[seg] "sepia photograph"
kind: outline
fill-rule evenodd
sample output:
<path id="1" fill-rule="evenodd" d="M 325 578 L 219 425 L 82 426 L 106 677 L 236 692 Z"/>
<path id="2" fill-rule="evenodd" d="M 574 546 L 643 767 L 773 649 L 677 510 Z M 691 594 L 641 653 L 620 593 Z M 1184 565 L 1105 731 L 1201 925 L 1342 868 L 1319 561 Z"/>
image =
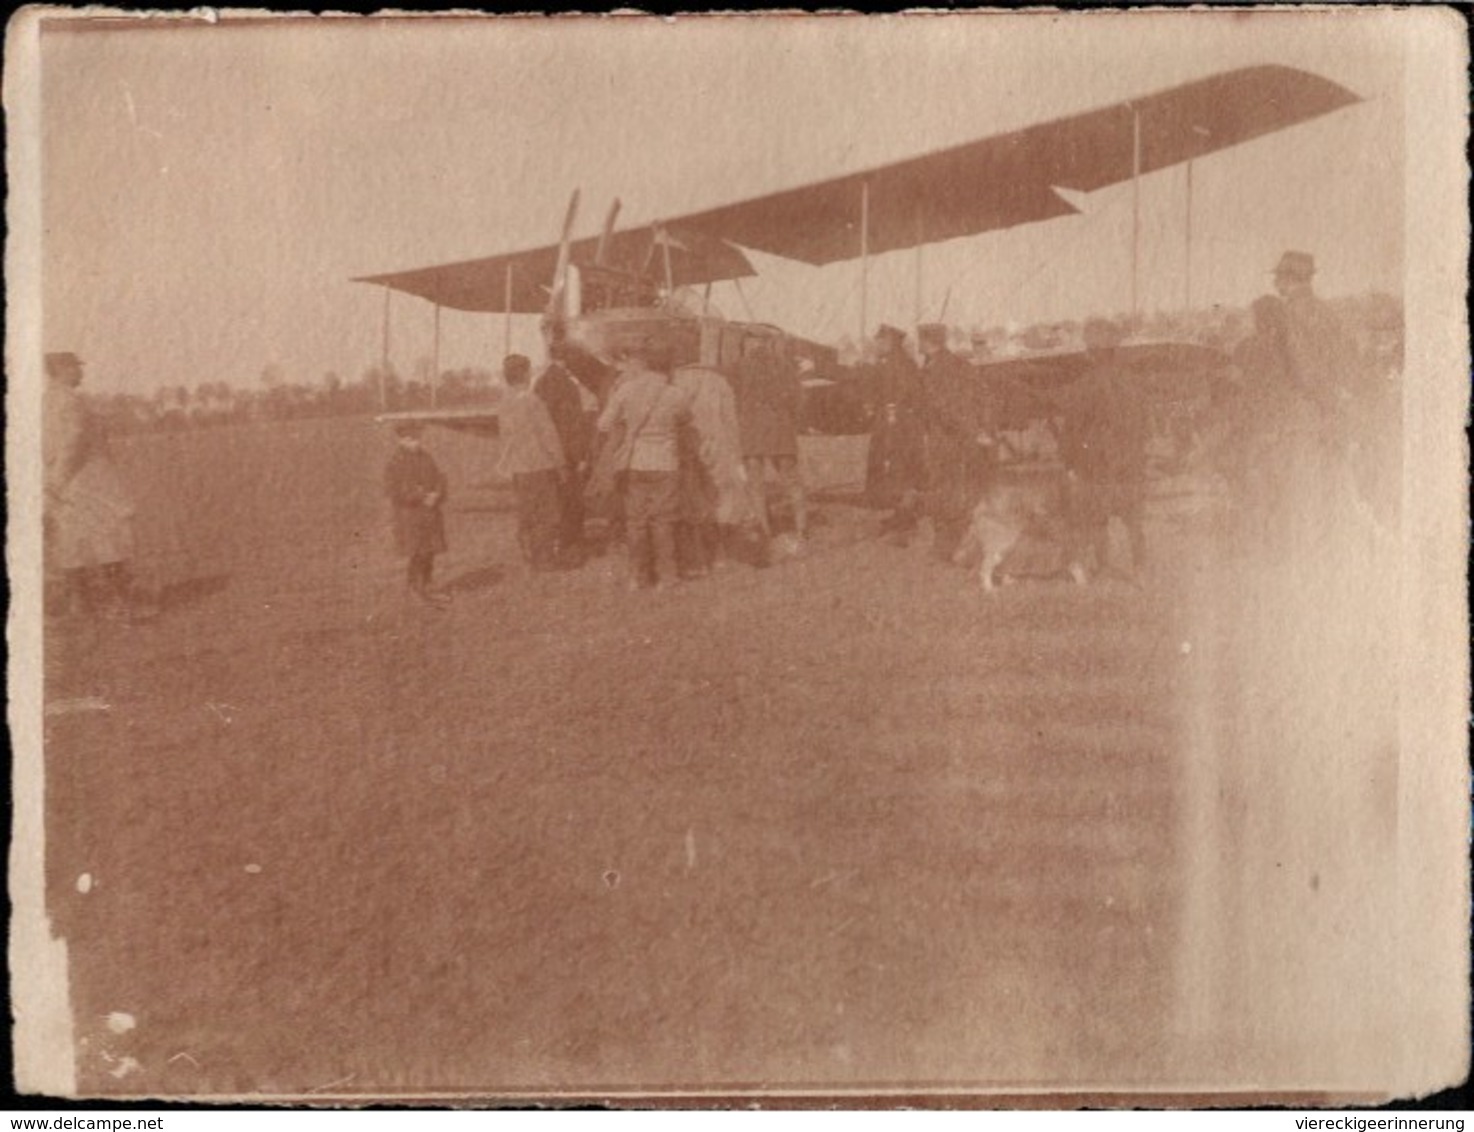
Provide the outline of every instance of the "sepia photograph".
<path id="1" fill-rule="evenodd" d="M 1467 26 L 1453 9 L 1369 7 L 647 16 L 315 15 L 27 7 L 7 27 L 6 442 L 12 786 L 9 962 L 17 1093 L 48 1098 L 281 1104 L 1052 1107 L 1350 1106 L 1414 1099 L 1462 1084 L 1469 1070 Z"/>

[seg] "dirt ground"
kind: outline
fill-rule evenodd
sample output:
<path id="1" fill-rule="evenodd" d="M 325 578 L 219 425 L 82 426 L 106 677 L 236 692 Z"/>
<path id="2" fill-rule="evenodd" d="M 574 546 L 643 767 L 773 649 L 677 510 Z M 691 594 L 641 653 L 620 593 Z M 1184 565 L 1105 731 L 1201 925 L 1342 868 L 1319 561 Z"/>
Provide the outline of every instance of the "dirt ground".
<path id="1" fill-rule="evenodd" d="M 406 601 L 379 479 L 390 442 L 370 421 L 335 421 L 136 438 L 120 451 L 141 498 L 141 570 L 167 598 L 161 617 L 140 625 L 49 623 L 46 647 L 47 882 L 53 929 L 69 946 L 79 1088 L 88 1094 L 372 1096 L 555 1091 L 1138 1087 L 1161 1082 L 1175 1042 L 1176 951 L 1182 901 L 1180 707 L 1187 674 L 1177 583 L 1202 553 L 1190 497 L 1155 499 L 1147 527 L 1158 557 L 1147 586 L 1027 583 L 984 597 L 969 574 L 875 538 L 878 516 L 855 505 L 864 441 L 806 440 L 805 469 L 819 501 L 809 553 L 760 570 L 737 564 L 664 594 L 626 592 L 613 554 L 566 573 L 528 574 L 516 554 L 509 493 L 495 482 L 495 444 L 440 432 L 426 440 L 451 477 L 450 546 L 437 575 L 456 598 L 443 614 Z"/>

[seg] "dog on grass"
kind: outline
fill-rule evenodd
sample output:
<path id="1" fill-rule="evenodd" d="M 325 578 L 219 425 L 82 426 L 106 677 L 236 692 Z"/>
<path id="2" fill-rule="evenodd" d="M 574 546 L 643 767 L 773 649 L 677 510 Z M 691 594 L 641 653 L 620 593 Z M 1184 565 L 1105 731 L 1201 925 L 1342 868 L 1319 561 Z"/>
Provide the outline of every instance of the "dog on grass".
<path id="1" fill-rule="evenodd" d="M 1068 480 L 1064 468 L 1053 464 L 1024 464 L 998 466 L 973 510 L 971 521 L 952 559 L 959 566 L 977 565 L 982 590 L 991 593 L 1008 576 L 1000 567 L 1026 536 L 1062 549 L 1067 539 Z"/>

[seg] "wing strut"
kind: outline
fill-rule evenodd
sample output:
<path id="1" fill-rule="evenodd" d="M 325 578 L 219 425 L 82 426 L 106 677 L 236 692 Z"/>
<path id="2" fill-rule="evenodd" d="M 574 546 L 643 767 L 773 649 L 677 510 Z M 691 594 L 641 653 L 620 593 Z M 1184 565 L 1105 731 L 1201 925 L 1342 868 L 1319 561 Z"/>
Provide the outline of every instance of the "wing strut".
<path id="1" fill-rule="evenodd" d="M 509 258 L 505 270 L 505 284 L 504 288 L 505 302 L 503 337 L 504 341 L 503 358 L 509 356 L 511 352 L 511 325 L 512 303 L 513 278 L 514 264 Z"/>
<path id="2" fill-rule="evenodd" d="M 918 202 L 916 214 L 916 244 L 914 312 L 914 323 L 918 326 L 923 322 L 923 271 L 924 267 L 923 254 L 925 242 L 925 223 L 921 204 Z"/>
<path id="3" fill-rule="evenodd" d="M 859 347 L 863 350 L 867 332 L 868 273 L 869 181 L 864 179 L 861 184 L 860 253 L 861 267 L 860 288 Z"/>
<path id="4" fill-rule="evenodd" d="M 1139 109 L 1133 105 L 1127 104 L 1133 116 L 1132 188 L 1133 206 L 1131 260 L 1131 313 L 1134 320 L 1139 313 L 1139 253 L 1140 209 L 1141 141 L 1141 122 Z"/>
<path id="5" fill-rule="evenodd" d="M 387 411 L 387 384 L 389 368 L 391 324 L 390 320 L 392 289 L 387 284 L 384 288 L 384 300 L 382 320 L 381 357 L 379 372 L 379 398 L 381 411 Z"/>
<path id="6" fill-rule="evenodd" d="M 437 407 L 440 372 L 441 311 L 440 303 L 435 303 L 434 310 L 430 384 L 431 406 L 432 410 Z"/>

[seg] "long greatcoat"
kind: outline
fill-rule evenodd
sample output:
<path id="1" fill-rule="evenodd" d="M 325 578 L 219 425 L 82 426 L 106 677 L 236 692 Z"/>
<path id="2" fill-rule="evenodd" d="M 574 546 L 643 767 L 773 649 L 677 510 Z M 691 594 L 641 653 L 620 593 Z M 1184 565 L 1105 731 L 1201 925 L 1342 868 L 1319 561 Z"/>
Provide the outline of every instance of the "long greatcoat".
<path id="1" fill-rule="evenodd" d="M 746 489 L 735 397 L 728 381 L 717 371 L 694 365 L 677 369 L 672 383 L 690 392 L 692 416 L 687 450 L 682 460 L 683 515 L 691 521 L 714 521 L 726 525 L 739 525 L 753 518 Z"/>
<path id="2" fill-rule="evenodd" d="M 743 358 L 736 369 L 734 388 L 743 457 L 797 456 L 797 426 L 800 406 L 801 386 L 796 372 L 782 360 L 771 356 Z"/>
<path id="3" fill-rule="evenodd" d="M 546 406 L 558 435 L 567 463 L 575 468 L 587 462 L 590 456 L 594 431 L 592 417 L 584 409 L 579 383 L 562 364 L 554 362 L 533 382 L 533 391 Z"/>
<path id="4" fill-rule="evenodd" d="M 43 460 L 45 484 L 45 521 L 48 557 L 51 567 L 64 570 L 94 567 L 129 561 L 134 553 L 133 517 L 136 511 L 132 495 L 112 460 L 105 436 L 74 389 L 55 381 L 48 381 L 43 408 Z"/>
<path id="5" fill-rule="evenodd" d="M 925 405 L 918 366 L 904 353 L 896 353 L 882 362 L 877 369 L 875 385 L 876 414 L 867 455 L 866 496 L 873 506 L 896 507 L 908 493 L 924 491 L 927 479 Z"/>
<path id="6" fill-rule="evenodd" d="M 920 371 L 925 399 L 929 474 L 932 490 L 954 507 L 960 504 L 965 509 L 971 504 L 965 499 L 974 492 L 988 471 L 986 451 L 978 442 L 978 435 L 988 430 L 990 424 L 982 390 L 973 367 L 951 352 L 944 350 L 927 361 Z"/>

